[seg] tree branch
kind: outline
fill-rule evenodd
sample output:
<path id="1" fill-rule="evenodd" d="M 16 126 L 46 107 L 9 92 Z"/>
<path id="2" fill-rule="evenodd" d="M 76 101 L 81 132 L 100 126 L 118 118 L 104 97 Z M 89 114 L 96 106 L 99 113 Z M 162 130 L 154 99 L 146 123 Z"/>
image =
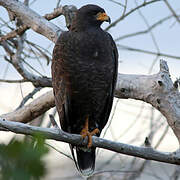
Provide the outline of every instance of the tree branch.
<path id="1" fill-rule="evenodd" d="M 43 17 L 48 20 L 48 21 L 53 19 L 61 15 L 65 15 L 66 19 L 67 28 L 69 26 L 70 26 L 72 18 L 73 17 L 69 18 L 70 14 L 72 14 L 73 15 L 76 10 L 77 10 L 75 6 L 61 6 L 57 8 L 55 8 L 53 12 L 45 15 Z M 25 24 L 23 25 L 22 25 L 16 29 L 3 36 L 0 37 L 0 42 L 6 40 L 16 37 L 17 35 L 21 35 L 22 34 L 28 29 L 29 29 L 29 26 Z"/>
<path id="2" fill-rule="evenodd" d="M 145 159 L 158 161 L 167 163 L 180 165 L 180 157 L 178 152 L 169 153 L 167 152 L 161 152 L 153 149 L 149 147 L 141 147 L 115 142 L 108 140 L 96 137 L 93 137 L 93 141 L 92 145 L 93 147 L 97 147 L 124 154 L 137 157 L 143 158 Z M 2 127 L 11 131 L 15 133 L 29 135 L 33 135 L 37 133 L 40 133 L 44 135 L 46 139 L 51 139 L 64 142 L 73 144 L 74 145 L 87 145 L 87 137 L 84 141 L 80 135 L 70 134 L 63 131 L 58 128 L 46 128 L 38 127 L 16 122 L 11 122 L 4 119 L 0 118 L 0 127 Z"/>
<path id="3" fill-rule="evenodd" d="M 39 87 L 37 88 L 33 88 L 35 89 L 31 92 L 26 96 L 25 96 L 20 104 L 17 108 L 18 109 L 23 107 L 27 101 L 31 98 L 33 98 L 33 97 L 36 93 L 42 89 L 43 88 Z"/>
<path id="4" fill-rule="evenodd" d="M 5 59 L 6 60 L 14 66 L 14 67 L 24 79 L 26 81 L 32 82 L 35 87 L 52 87 L 51 80 L 52 79 L 45 76 L 41 77 L 31 73 L 26 70 L 23 65 L 21 56 L 23 44 L 22 40 L 19 38 L 18 38 L 16 47 L 17 49 L 15 54 L 12 50 L 11 52 L 11 50 L 7 43 L 7 41 L 4 41 L 1 43 L 6 52 L 9 54 L 11 60 L 9 60 L 6 56 Z"/>
<path id="5" fill-rule="evenodd" d="M 151 55 L 162 56 L 166 57 L 180 60 L 180 56 L 176 56 L 168 54 L 155 52 L 141 49 L 131 47 L 123 45 L 117 44 L 117 46 L 125 50 L 138 52 L 141 53 L 150 54 Z"/>
<path id="6" fill-rule="evenodd" d="M 43 35 L 53 42 L 56 42 L 60 32 L 62 32 L 62 30 L 58 27 L 52 23 L 47 21 L 55 18 L 61 15 L 65 15 L 67 27 L 69 27 L 71 23 L 72 19 L 72 16 L 74 16 L 74 12 L 78 9 L 74 6 L 61 6 L 57 8 L 52 13 L 44 15 L 43 17 L 39 15 L 34 11 L 27 7 L 22 3 L 14 0 L 0 0 L 0 4 L 8 10 L 8 12 L 12 12 L 15 14 L 21 19 L 24 24 L 19 27 L 15 30 L 0 38 L 0 41 L 6 40 L 22 34 L 28 29 L 31 28 L 36 32 Z"/>
<path id="7" fill-rule="evenodd" d="M 169 9 L 173 15 L 176 19 L 179 24 L 180 22 L 180 20 L 177 14 L 176 13 L 167 0 L 164 0 L 164 1 L 166 5 Z"/>
<path id="8" fill-rule="evenodd" d="M 49 22 L 32 10 L 26 6 L 22 3 L 14 0 L 0 0 L 0 5 L 4 6 L 7 10 L 14 13 L 17 17 L 21 19 L 24 24 L 19 27 L 18 31 L 14 33 L 13 31 L 11 35 L 7 35 L 7 39 L 8 38 L 12 37 L 18 33 L 22 34 L 26 29 L 28 27 L 30 27 L 35 31 L 45 36 L 54 42 L 56 41 L 58 37 L 58 33 L 62 30 L 53 24 Z M 12 61 L 8 60 L 11 64 L 12 64 L 25 80 L 32 82 L 35 87 L 51 87 L 51 78 L 38 76 L 28 72 L 24 67 L 22 61 L 21 57 L 19 51 L 20 53 L 22 43 L 20 41 L 16 41 L 18 42 L 17 50 L 15 54 L 7 45 L 6 41 L 2 41 L 1 44 L 9 55 L 10 55 Z M 65 15 L 66 21 L 68 28 L 71 24 L 72 19 L 77 8 L 74 6 L 64 6 L 58 8 L 54 10 L 54 12 L 50 14 L 46 14 L 44 17 L 49 20 L 50 19 L 54 18 L 61 14 Z M 1 37 L 0 41 L 4 38 L 2 37 Z"/>
<path id="9" fill-rule="evenodd" d="M 130 98 L 140 100 L 149 103 L 162 113 L 166 118 L 169 125 L 173 130 L 175 134 L 179 141 L 180 141 L 180 100 L 180 94 L 177 87 L 173 83 L 170 77 L 169 70 L 167 65 L 165 61 L 161 60 L 160 63 L 160 69 L 159 73 L 152 75 L 134 75 L 118 74 L 118 78 L 115 95 L 118 98 L 123 98 L 125 99 Z M 7 114 L 2 116 L 4 118 L 11 121 L 28 122 L 35 118 L 54 106 L 55 106 L 54 100 L 54 96 L 52 90 L 32 102 L 28 105 L 16 111 Z"/>
<path id="10" fill-rule="evenodd" d="M 124 14 L 116 20 L 109 25 L 105 30 L 107 31 L 111 28 L 113 27 L 122 20 L 126 17 L 130 15 L 132 13 L 136 11 L 136 10 L 146 6 L 153 3 L 161 1 L 159 0 L 153 0 L 151 1 L 145 2 L 145 1 L 140 5 L 132 9 L 126 13 Z"/>
<path id="11" fill-rule="evenodd" d="M 180 143 L 180 94 L 177 88 L 173 83 L 169 76 L 169 71 L 167 65 L 164 61 L 161 61 L 160 66 L 160 72 L 156 74 L 148 76 L 138 75 L 126 75 L 118 74 L 118 80 L 116 90 L 116 97 L 121 98 L 131 98 L 141 100 L 151 104 L 163 114 L 166 118 L 170 126 L 173 130 Z M 24 24 L 28 25 L 35 31 L 43 35 L 54 42 L 55 42 L 58 36 L 59 28 L 53 24 L 49 22 L 32 10 L 20 2 L 13 0 L 0 0 L 0 4 L 6 8 L 14 13 L 21 19 Z M 39 115 L 43 113 L 50 108 L 54 106 L 54 99 L 52 91 L 48 96 L 48 98 L 44 101 L 39 100 L 38 103 L 35 99 L 36 105 L 40 104 L 38 111 L 34 108 L 34 110 L 32 111 L 28 109 L 28 105 L 21 109 L 19 109 L 19 113 L 22 109 L 23 114 L 21 118 L 16 111 L 10 115 L 10 114 L 6 115 L 10 120 L 14 120 L 14 117 L 11 115 L 16 115 L 16 121 L 27 122 L 31 120 Z M 147 4 L 142 4 L 128 12 L 123 16 L 126 16 L 145 5 L 160 1 L 158 0 L 153 0 L 146 3 Z M 45 102 L 45 106 L 44 110 L 41 109 L 44 102 Z M 119 21 L 115 21 L 113 25 Z M 15 57 L 14 63 L 17 59 Z"/>
<path id="12" fill-rule="evenodd" d="M 58 37 L 58 34 L 61 29 L 52 23 L 48 21 L 37 13 L 22 3 L 14 0 L 0 0 L 0 5 L 4 7 L 9 11 L 14 13 L 19 18 L 20 18 L 23 23 L 29 27 L 31 27 L 34 31 L 39 33 L 46 37 L 50 40 L 55 42 Z"/>
<path id="13" fill-rule="evenodd" d="M 173 17 L 175 16 L 172 15 L 168 15 L 170 16 L 167 16 L 159 20 L 153 24 L 148 28 L 144 30 L 136 32 L 123 35 L 115 39 L 116 42 L 120 40 L 121 40 L 132 37 L 145 34 L 151 31 L 155 28 L 163 23 L 168 20 L 172 18 Z M 180 17 L 180 15 L 177 16 Z"/>
<path id="14" fill-rule="evenodd" d="M 53 91 L 49 91 L 36 99 L 32 102 L 27 105 L 22 107 L 23 108 L 18 109 L 13 112 L 2 115 L 0 116 L 3 118 L 10 121 L 14 121 L 26 123 L 31 121 L 37 117 L 41 115 L 51 108 L 55 106 Z"/>
<path id="15" fill-rule="evenodd" d="M 121 98 L 130 98 L 144 101 L 145 102 L 149 103 L 162 113 L 166 118 L 169 125 L 173 130 L 175 134 L 179 141 L 180 143 L 180 93 L 177 88 L 178 87 L 175 87 L 170 77 L 169 70 L 169 69 L 166 62 L 162 60 L 160 62 L 160 69 L 159 73 L 152 75 L 131 75 L 119 74 L 118 76 L 118 80 L 116 88 L 116 97 Z"/>
<path id="16" fill-rule="evenodd" d="M 29 81 L 25 79 L 17 80 L 12 80 L 4 79 L 0 79 L 0 82 L 7 83 L 22 83 L 27 82 Z"/>

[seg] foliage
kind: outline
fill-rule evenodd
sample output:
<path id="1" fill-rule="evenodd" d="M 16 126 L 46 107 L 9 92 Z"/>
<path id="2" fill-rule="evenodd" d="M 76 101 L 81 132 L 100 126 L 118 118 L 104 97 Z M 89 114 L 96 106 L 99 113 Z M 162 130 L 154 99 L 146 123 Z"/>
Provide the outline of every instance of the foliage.
<path id="1" fill-rule="evenodd" d="M 37 180 L 41 178 L 40 177 L 44 176 L 46 172 L 45 163 L 44 163 L 42 158 L 47 154 L 49 150 L 48 149 L 44 144 L 44 140 L 41 136 L 37 136 L 31 141 L 27 141 L 26 137 L 24 141 L 22 141 L 12 140 L 8 145 L 0 144 L 0 175 L 0 179 L 5 180 L 21 180 L 19 179 L 28 180 L 33 179 Z"/>

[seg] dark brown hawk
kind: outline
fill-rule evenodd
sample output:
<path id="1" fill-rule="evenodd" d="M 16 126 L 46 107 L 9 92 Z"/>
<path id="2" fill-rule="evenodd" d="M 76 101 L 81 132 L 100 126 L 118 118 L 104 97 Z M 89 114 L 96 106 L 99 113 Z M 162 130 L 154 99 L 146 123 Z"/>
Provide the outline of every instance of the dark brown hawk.
<path id="1" fill-rule="evenodd" d="M 55 102 L 59 116 L 61 126 L 63 130 L 70 133 L 81 134 L 83 138 L 88 137 L 88 145 L 84 147 L 80 146 L 74 146 L 70 145 L 73 157 L 78 170 L 84 175 L 88 176 L 93 172 L 95 165 L 95 149 L 92 145 L 92 136 L 95 135 L 99 137 L 101 132 L 108 120 L 111 111 L 117 76 L 118 62 L 118 54 L 116 46 L 110 34 L 102 30 L 100 26 L 105 21 L 110 21 L 110 19 L 102 8 L 95 5 L 86 5 L 78 10 L 70 28 L 70 30 L 62 33 L 56 43 L 53 51 L 52 72 L 52 81 L 55 98 Z M 74 149 L 76 153 L 74 155 Z"/>

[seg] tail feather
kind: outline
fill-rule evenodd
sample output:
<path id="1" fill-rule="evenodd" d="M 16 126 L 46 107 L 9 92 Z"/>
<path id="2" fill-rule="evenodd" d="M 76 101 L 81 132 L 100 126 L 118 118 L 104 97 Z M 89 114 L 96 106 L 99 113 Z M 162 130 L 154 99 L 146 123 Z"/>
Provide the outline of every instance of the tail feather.
<path id="1" fill-rule="evenodd" d="M 94 172 L 95 164 L 95 149 L 93 148 L 80 148 L 78 147 L 76 148 L 77 162 L 80 172 L 85 176 L 88 176 L 92 174 Z"/>
<path id="2" fill-rule="evenodd" d="M 73 158 L 75 162 L 77 168 L 81 173 L 84 176 L 89 176 L 94 172 L 95 164 L 95 148 L 79 147 L 75 147 L 76 155 L 76 159 L 75 157 L 73 149 L 71 149 L 72 151 Z"/>

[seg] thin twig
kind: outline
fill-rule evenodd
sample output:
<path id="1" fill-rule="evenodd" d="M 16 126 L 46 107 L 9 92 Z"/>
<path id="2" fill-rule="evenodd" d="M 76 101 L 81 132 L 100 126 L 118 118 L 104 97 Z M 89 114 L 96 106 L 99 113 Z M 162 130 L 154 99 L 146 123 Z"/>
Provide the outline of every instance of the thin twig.
<path id="1" fill-rule="evenodd" d="M 159 20 L 153 24 L 154 25 L 148 26 L 150 27 L 145 30 L 140 31 L 124 35 L 119 37 L 114 40 L 117 41 L 132 37 L 139 35 L 142 35 L 148 33 L 158 26 L 162 24 L 164 22 L 172 18 L 174 16 L 172 15 L 165 17 Z M 178 16 L 179 18 L 179 15 Z"/>
<path id="2" fill-rule="evenodd" d="M 106 31 L 107 31 L 111 28 L 113 27 L 122 20 L 129 15 L 134 12 L 138 9 L 146 6 L 153 3 L 161 1 L 159 0 L 153 0 L 151 1 L 150 1 L 143 3 L 140 5 L 132 9 L 123 16 L 120 17 L 109 25 L 105 30 Z"/>
<path id="3" fill-rule="evenodd" d="M 139 8 L 137 11 L 144 22 L 148 29 L 150 28 L 149 22 L 148 21 Z M 149 32 L 151 36 L 153 43 L 154 44 L 157 51 L 159 54 L 160 50 L 156 40 L 155 36 L 151 30 Z M 137 1 L 135 1 L 136 6 L 138 6 Z"/>
<path id="4" fill-rule="evenodd" d="M 169 126 L 167 124 L 166 127 L 163 133 L 160 137 L 158 141 L 154 147 L 156 149 L 157 149 L 159 145 L 160 145 L 162 141 L 165 137 L 166 136 L 169 129 Z"/>
<path id="5" fill-rule="evenodd" d="M 23 105 L 24 107 L 24 105 L 29 99 L 33 98 L 33 96 L 43 88 L 39 87 L 38 88 L 34 88 L 34 90 L 25 97 L 23 99 L 19 106 L 18 106 L 16 110 L 22 107 Z"/>
<path id="6" fill-rule="evenodd" d="M 114 3 L 123 7 L 124 7 L 126 6 L 121 3 L 114 0 L 107 0 Z"/>
<path id="7" fill-rule="evenodd" d="M 126 12 L 127 6 L 127 0 L 125 0 L 124 10 L 123 11 L 122 16 L 124 16 Z"/>
<path id="8" fill-rule="evenodd" d="M 49 116 L 51 123 L 52 124 L 54 128 L 59 128 L 59 127 L 55 120 L 53 115 L 51 114 L 49 114 Z"/>
<path id="9" fill-rule="evenodd" d="M 180 58 L 180 56 L 176 56 L 168 54 L 163 53 L 159 53 L 151 51 L 140 49 L 127 46 L 123 45 L 117 44 L 117 46 L 125 50 L 133 51 L 142 53 L 154 55 L 158 56 L 162 56 L 170 58 L 177 59 L 179 60 Z"/>
<path id="10" fill-rule="evenodd" d="M 177 14 L 176 13 L 167 0 L 164 0 L 165 3 L 175 18 L 176 18 L 177 22 L 179 22 L 180 24 L 180 20 Z"/>
<path id="11" fill-rule="evenodd" d="M 58 8 L 60 5 L 61 0 L 57 0 L 56 8 Z"/>
<path id="12" fill-rule="evenodd" d="M 69 155 L 58 149 L 51 145 L 47 143 L 43 143 L 53 149 L 57 152 L 65 156 L 69 159 L 73 161 L 73 158 Z"/>
<path id="13" fill-rule="evenodd" d="M 0 79 L 0 82 L 7 83 L 22 83 L 27 82 L 29 81 L 24 79 L 18 80 L 12 80 Z"/>

